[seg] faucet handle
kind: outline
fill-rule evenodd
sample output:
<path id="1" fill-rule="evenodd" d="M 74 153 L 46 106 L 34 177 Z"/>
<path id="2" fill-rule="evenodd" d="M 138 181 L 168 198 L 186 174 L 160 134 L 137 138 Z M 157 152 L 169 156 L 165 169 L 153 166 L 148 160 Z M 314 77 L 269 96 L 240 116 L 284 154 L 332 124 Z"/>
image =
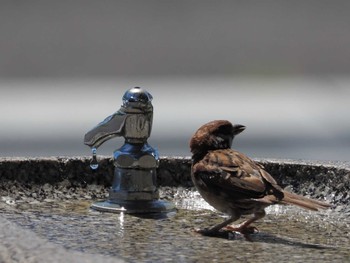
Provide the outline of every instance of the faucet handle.
<path id="1" fill-rule="evenodd" d="M 84 144 L 85 144 L 91 147 L 97 148 L 106 141 L 114 137 L 120 136 L 124 136 L 123 131 L 124 124 L 127 116 L 124 112 L 118 111 L 117 112 L 107 117 L 107 118 L 85 134 L 84 140 Z"/>

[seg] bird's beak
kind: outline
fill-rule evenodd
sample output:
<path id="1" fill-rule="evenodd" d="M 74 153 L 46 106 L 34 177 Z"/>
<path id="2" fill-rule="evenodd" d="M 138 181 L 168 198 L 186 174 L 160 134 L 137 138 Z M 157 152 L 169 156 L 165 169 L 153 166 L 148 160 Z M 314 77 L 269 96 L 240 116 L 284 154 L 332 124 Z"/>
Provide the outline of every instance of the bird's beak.
<path id="1" fill-rule="evenodd" d="M 245 130 L 246 126 L 238 124 L 234 124 L 236 125 L 233 125 L 233 134 L 236 135 L 240 133 Z"/>

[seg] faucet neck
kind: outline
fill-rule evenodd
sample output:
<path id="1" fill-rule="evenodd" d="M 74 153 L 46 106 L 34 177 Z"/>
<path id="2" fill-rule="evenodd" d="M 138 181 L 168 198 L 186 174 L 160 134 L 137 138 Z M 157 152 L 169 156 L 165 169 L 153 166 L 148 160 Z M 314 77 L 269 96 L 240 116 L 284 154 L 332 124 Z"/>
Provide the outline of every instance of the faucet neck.
<path id="1" fill-rule="evenodd" d="M 148 141 L 143 138 L 125 138 L 125 143 L 128 144 L 143 144 L 141 145 L 148 143 L 146 142 Z"/>

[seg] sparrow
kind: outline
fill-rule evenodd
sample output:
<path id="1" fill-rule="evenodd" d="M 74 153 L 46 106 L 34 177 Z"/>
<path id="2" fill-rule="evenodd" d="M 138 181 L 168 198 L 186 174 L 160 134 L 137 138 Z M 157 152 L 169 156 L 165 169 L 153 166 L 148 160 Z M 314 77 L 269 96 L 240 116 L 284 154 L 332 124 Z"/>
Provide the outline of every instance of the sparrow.
<path id="1" fill-rule="evenodd" d="M 256 162 L 245 155 L 231 148 L 234 137 L 244 131 L 246 127 L 238 124 L 233 125 L 232 123 L 226 120 L 214 120 L 200 127 L 195 133 L 190 141 L 190 149 L 192 153 L 192 157 L 191 178 L 195 186 L 205 201 L 222 213 L 229 215 L 229 218 L 223 222 L 209 228 L 196 230 L 195 231 L 204 235 L 214 236 L 221 230 L 239 232 L 245 235 L 256 232 L 256 228 L 251 226 L 252 223 L 265 216 L 265 208 L 271 205 L 278 204 L 288 204 L 315 211 L 328 208 L 330 205 L 326 203 L 308 198 L 292 193 L 283 190 L 269 173 L 264 169 L 263 165 Z M 231 225 L 234 221 L 238 220 L 241 216 L 253 214 L 253 216 L 238 226 Z"/>

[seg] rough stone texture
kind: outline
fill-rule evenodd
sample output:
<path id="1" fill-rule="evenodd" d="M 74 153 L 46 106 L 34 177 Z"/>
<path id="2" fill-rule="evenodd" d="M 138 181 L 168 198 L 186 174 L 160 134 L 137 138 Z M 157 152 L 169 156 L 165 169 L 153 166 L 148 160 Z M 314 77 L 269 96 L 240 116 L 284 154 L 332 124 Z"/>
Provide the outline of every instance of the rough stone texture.
<path id="1" fill-rule="evenodd" d="M 112 183 L 114 168 L 111 158 L 107 157 L 99 157 L 99 168 L 95 171 L 89 168 L 90 158 L 84 157 L 67 158 L 57 157 L 49 158 L 0 158 L 0 192 L 2 196 L 9 196 L 19 198 L 24 197 L 42 200 L 47 199 L 66 199 L 73 198 L 98 199 L 105 198 Z M 350 164 L 346 162 L 314 162 L 283 160 L 256 160 L 264 165 L 267 170 L 282 186 L 287 187 L 296 192 L 319 198 L 326 198 L 336 203 L 344 204 L 349 203 L 350 199 L 348 192 L 350 188 Z M 162 157 L 157 172 L 159 186 L 172 186 L 193 187 L 190 176 L 191 159 L 187 157 Z"/>
<path id="2" fill-rule="evenodd" d="M 67 158 L 53 157 L 36 159 L 18 158 L 0 158 L 0 226 L 0 262 L 118 262 L 122 252 L 125 259 L 133 255 L 129 253 L 134 250 L 134 242 L 143 247 L 137 255 L 140 260 L 155 256 L 149 248 L 149 239 L 154 238 L 155 245 L 163 247 L 156 256 L 165 258 L 173 252 L 172 259 L 178 258 L 177 250 L 181 250 L 184 255 L 193 257 L 193 262 L 212 256 L 215 251 L 221 251 L 222 255 L 216 255 L 217 259 L 225 256 L 228 262 L 232 262 L 232 247 L 225 241 L 192 236 L 189 229 L 198 224 L 208 225 L 208 216 L 220 220 L 216 213 L 210 214 L 201 210 L 195 212 L 181 209 L 173 219 L 155 221 L 136 218 L 127 215 L 127 220 L 112 215 L 102 216 L 87 212 L 92 200 L 107 198 L 114 171 L 112 160 L 108 157 L 101 157 L 99 161 L 100 167 L 97 171 L 92 171 L 89 166 L 90 158 L 84 157 Z M 307 222 L 309 234 L 301 227 L 299 232 L 288 231 L 292 223 L 288 221 L 288 227 L 283 223 L 290 220 L 290 214 L 275 214 L 280 220 L 265 219 L 263 227 L 278 234 L 284 226 L 287 239 L 272 235 L 263 234 L 256 237 L 257 246 L 260 242 L 276 253 L 285 247 L 274 262 L 289 258 L 285 251 L 300 250 L 295 256 L 303 255 L 302 262 L 313 262 L 317 258 L 343 262 L 348 257 L 347 246 L 348 236 L 346 219 L 350 213 L 350 198 L 348 192 L 350 188 L 350 165 L 346 162 L 313 162 L 282 160 L 259 160 L 281 185 L 293 191 L 321 199 L 325 198 L 337 206 L 334 214 L 332 210 L 318 215 L 318 221 Z M 186 208 L 186 202 L 193 202 L 195 192 L 189 189 L 193 186 L 190 177 L 191 159 L 182 157 L 162 157 L 157 171 L 158 183 L 161 187 L 161 198 L 179 202 L 185 201 L 182 209 Z M 332 248 L 327 248 L 328 254 L 323 254 L 321 249 L 308 244 L 311 235 L 315 243 L 326 244 L 330 238 L 339 248 L 333 252 Z M 247 260 L 256 261 L 254 245 L 239 242 L 232 245 L 250 253 L 244 256 Z M 297 226 L 304 227 L 310 214 L 293 214 Z M 82 238 L 83 231 L 88 231 L 88 241 L 82 242 L 78 239 L 75 243 L 64 238 Z M 120 224 L 123 241 L 113 233 Z M 206 246 L 210 252 L 202 257 L 202 252 L 197 255 L 194 251 L 199 251 Z M 262 262 L 271 259 L 269 253 L 261 256 Z M 303 234 L 303 244 L 288 238 L 299 240 Z M 310 254 L 309 258 L 304 257 L 306 248 Z M 97 255 L 102 251 L 111 257 Z M 147 235 L 144 240 L 140 238 L 143 234 Z M 165 243 L 159 241 L 158 234 Z M 120 250 L 115 250 L 118 242 Z M 158 228 L 167 230 L 158 232 Z M 70 227 L 70 235 L 66 233 Z M 339 228 L 338 223 L 344 224 Z M 320 229 L 320 225 L 327 225 Z M 72 251 L 73 243 L 76 247 Z M 227 253 L 222 252 L 227 248 Z"/>
<path id="3" fill-rule="evenodd" d="M 54 184 L 62 181 L 66 179 L 75 184 L 82 186 L 89 184 L 93 184 L 110 185 L 112 181 L 113 171 L 114 170 L 112 160 L 106 157 L 101 157 L 99 161 L 100 168 L 95 171 L 90 169 L 89 163 L 91 159 L 83 157 L 68 158 L 54 157 L 48 158 L 0 158 L 0 171 L 1 181 L 10 180 L 19 182 L 24 185 L 29 184 L 46 184 L 44 183 Z"/>
<path id="4" fill-rule="evenodd" d="M 161 158 L 157 172 L 158 179 L 158 184 L 162 186 L 183 186 L 188 187 L 193 186 L 190 175 L 191 165 L 191 159 L 188 157 L 165 157 Z"/>
<path id="5" fill-rule="evenodd" d="M 348 192 L 350 188 L 350 167 L 348 162 L 313 162 L 284 160 L 263 160 L 260 161 L 276 180 L 280 185 L 300 194 L 319 199 L 326 199 L 330 201 L 334 204 L 341 205 L 350 204 L 350 196 Z"/>

